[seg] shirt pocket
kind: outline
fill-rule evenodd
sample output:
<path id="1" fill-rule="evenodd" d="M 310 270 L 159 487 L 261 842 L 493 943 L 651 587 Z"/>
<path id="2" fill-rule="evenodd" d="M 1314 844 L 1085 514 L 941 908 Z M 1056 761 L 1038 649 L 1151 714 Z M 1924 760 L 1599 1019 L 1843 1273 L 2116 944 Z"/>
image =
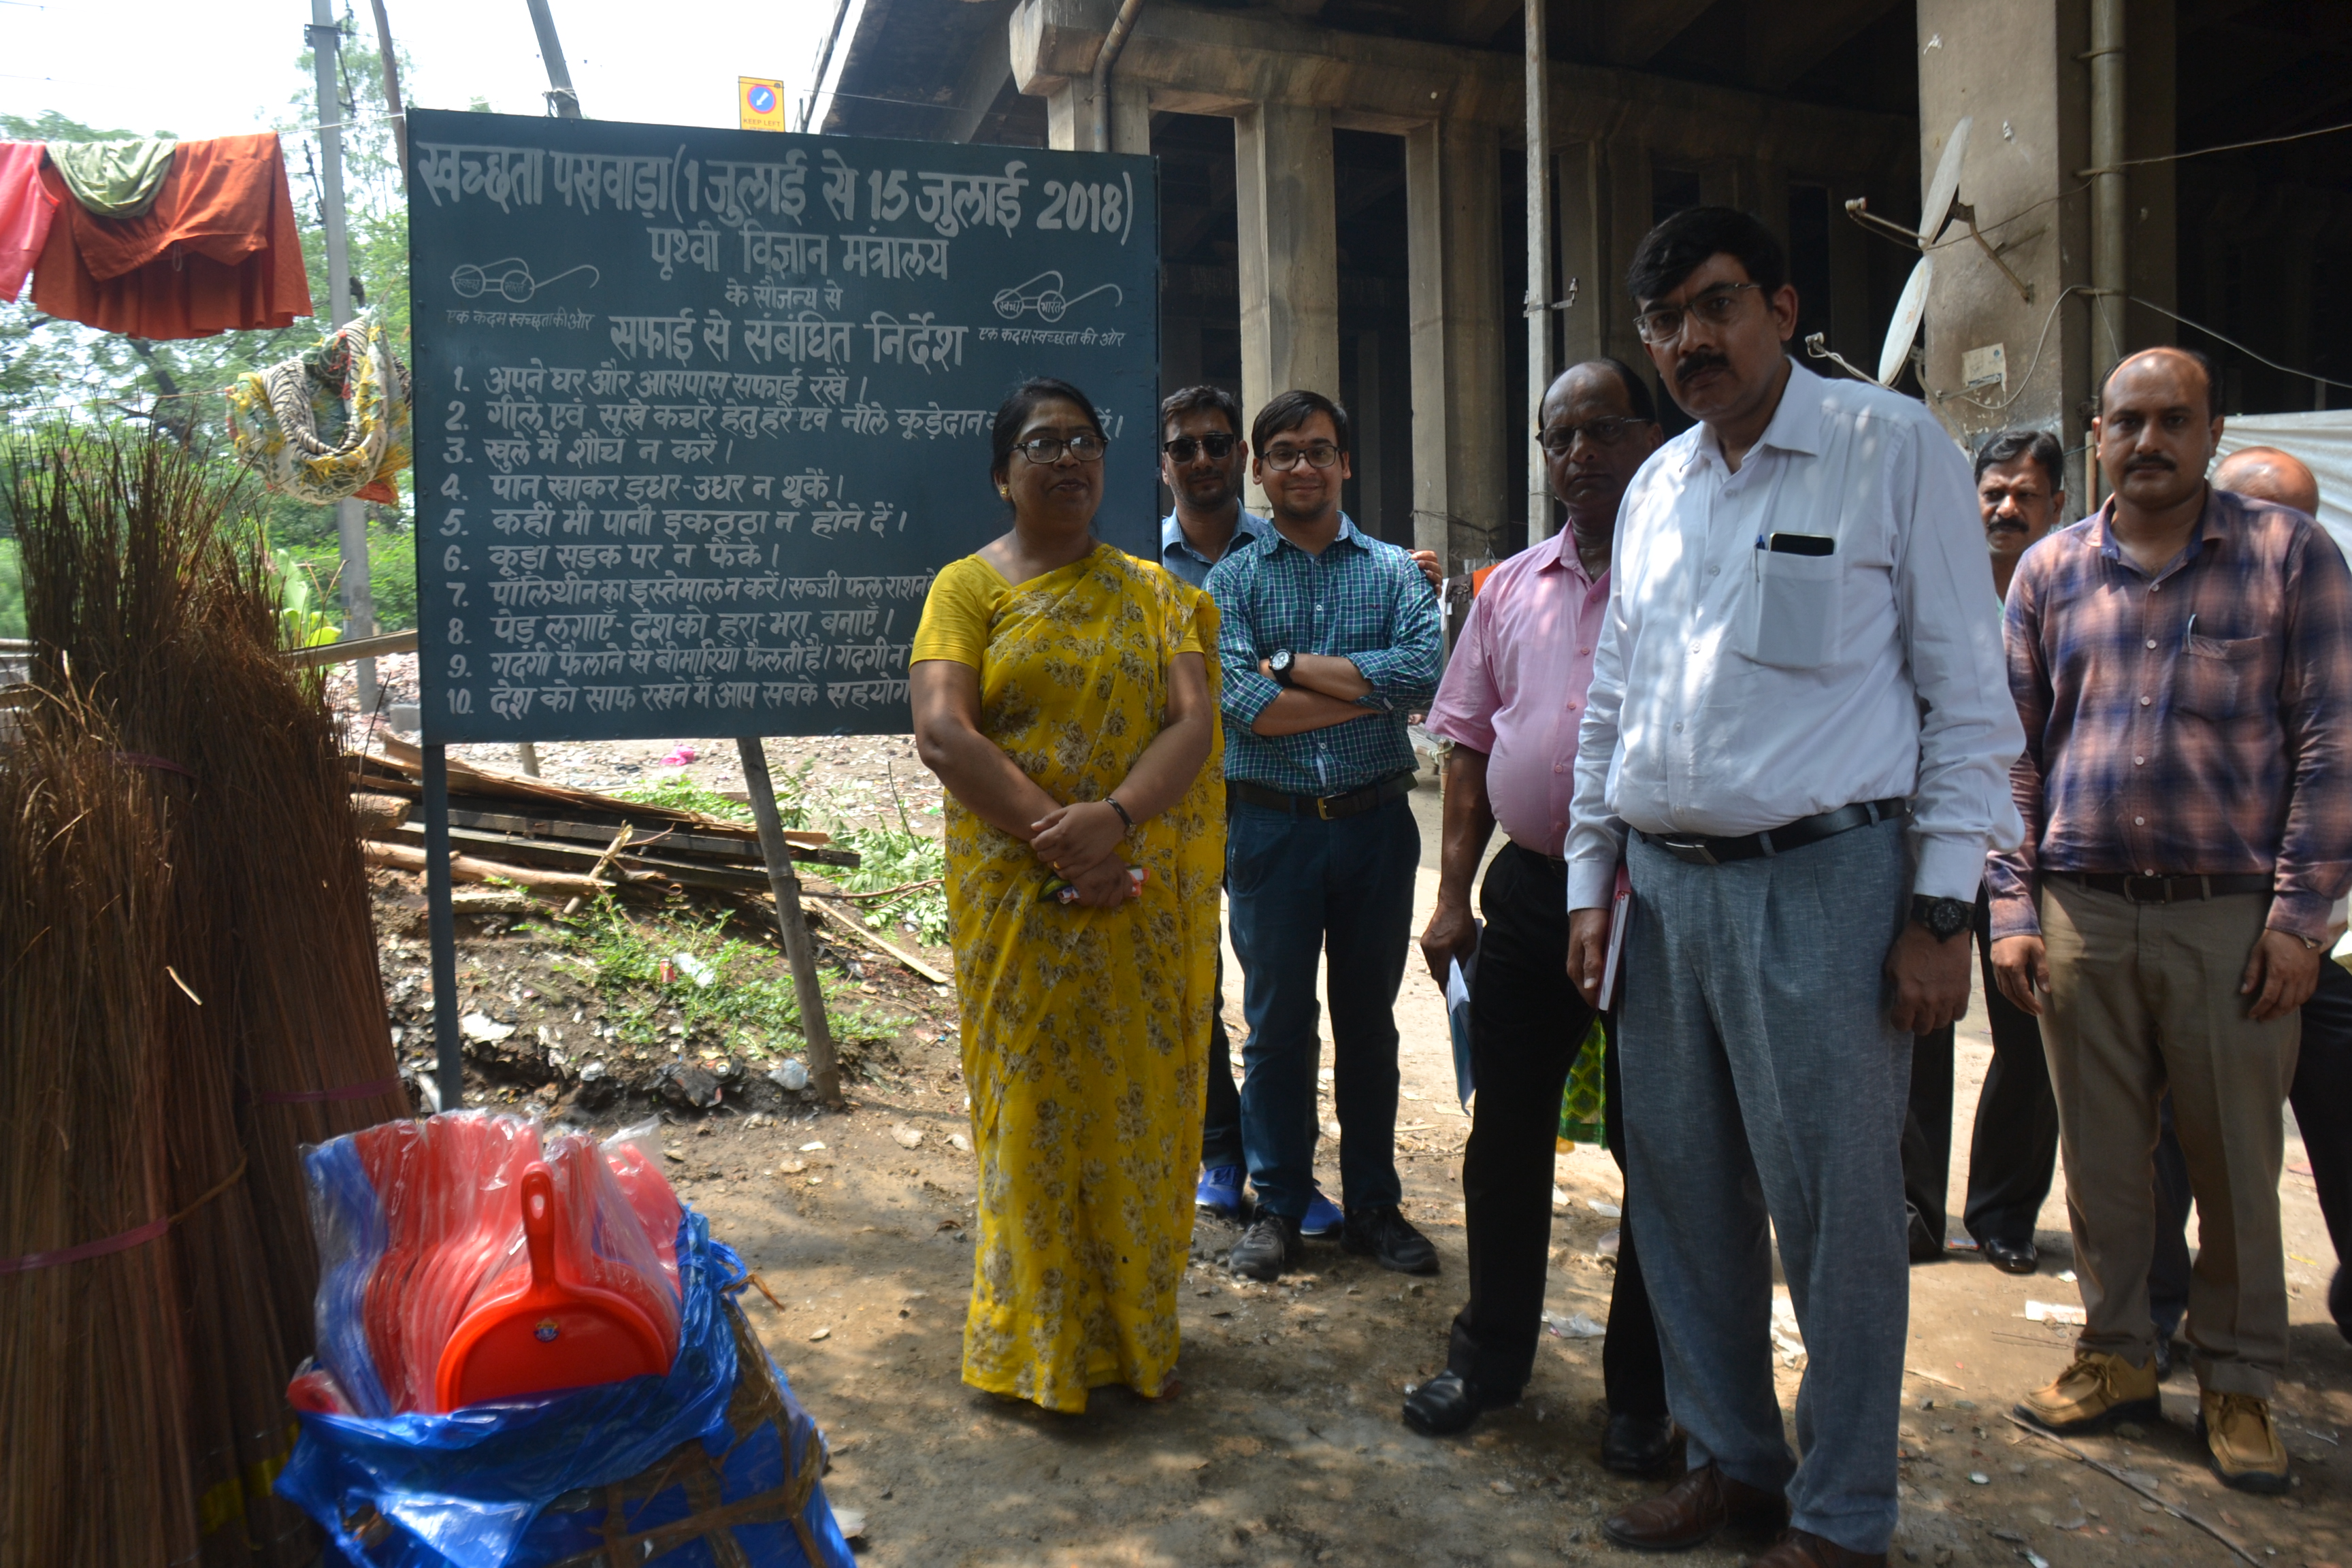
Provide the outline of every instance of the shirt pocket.
<path id="1" fill-rule="evenodd" d="M 1840 626 L 1842 563 L 1838 554 L 1809 555 L 1759 549 L 1755 554 L 1757 578 L 1740 629 L 1739 651 L 1758 664 L 1790 669 L 1813 669 L 1829 662 L 1837 646 Z"/>
<path id="2" fill-rule="evenodd" d="M 2241 717 L 2256 694 L 2263 662 L 2264 637 L 2219 638 L 2191 635 L 2187 639 L 2187 652 L 2175 662 L 2174 705 L 2182 711 L 2219 723 Z"/>

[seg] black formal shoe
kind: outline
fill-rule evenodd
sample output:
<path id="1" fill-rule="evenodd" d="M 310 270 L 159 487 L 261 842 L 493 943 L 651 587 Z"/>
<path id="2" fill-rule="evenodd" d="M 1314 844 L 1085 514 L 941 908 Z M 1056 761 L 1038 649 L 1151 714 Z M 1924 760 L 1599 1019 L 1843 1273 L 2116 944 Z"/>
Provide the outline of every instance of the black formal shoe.
<path id="1" fill-rule="evenodd" d="M 1229 1267 L 1235 1275 L 1262 1281 L 1274 1281 L 1298 1260 L 1302 1248 L 1297 1221 L 1262 1209 L 1229 1253 Z"/>
<path id="2" fill-rule="evenodd" d="M 1405 1424 L 1418 1433 L 1433 1436 L 1448 1436 L 1468 1428 L 1481 1413 L 1516 1404 L 1517 1394 L 1490 1394 L 1449 1369 L 1410 1392 L 1402 1408 Z"/>
<path id="3" fill-rule="evenodd" d="M 1396 1205 L 1382 1205 L 1347 1213 L 1341 1238 L 1342 1248 L 1351 1254 L 1372 1257 L 1383 1268 L 1412 1274 L 1437 1274 L 1440 1261 L 1433 1245 L 1404 1218 Z"/>
<path id="4" fill-rule="evenodd" d="M 2036 1272 L 2039 1259 L 2038 1247 L 2031 1241 L 2018 1243 L 1998 1240 L 1989 1240 L 1981 1244 L 1981 1255 L 1995 1267 L 2004 1272 L 2013 1275 L 2031 1275 Z"/>
<path id="5" fill-rule="evenodd" d="M 1648 1479 L 1663 1474 L 1676 1461 L 1682 1447 L 1681 1434 L 1670 1415 L 1640 1416 L 1624 1414 L 1610 1415 L 1601 1447 L 1601 1466 L 1613 1473 Z"/>
<path id="6" fill-rule="evenodd" d="M 1945 1242 L 1931 1231 L 1926 1222 L 1916 1210 L 1909 1213 L 1907 1237 L 1909 1258 L 1914 1263 L 1938 1260 L 1946 1255 Z"/>

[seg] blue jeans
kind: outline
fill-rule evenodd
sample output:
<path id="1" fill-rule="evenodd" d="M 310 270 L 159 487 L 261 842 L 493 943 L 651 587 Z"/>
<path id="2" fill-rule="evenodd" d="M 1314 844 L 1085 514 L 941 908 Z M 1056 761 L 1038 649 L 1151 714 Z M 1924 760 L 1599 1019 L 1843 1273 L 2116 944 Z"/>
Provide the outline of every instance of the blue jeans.
<path id="1" fill-rule="evenodd" d="M 1350 1213 L 1400 1203 L 1401 1184 L 1392 1158 L 1399 1079 L 1393 1005 L 1406 963 L 1420 837 L 1409 803 L 1402 796 L 1361 815 L 1332 821 L 1240 802 L 1234 805 L 1227 832 L 1231 935 L 1244 971 L 1244 1013 L 1251 1033 L 1244 1047 L 1241 1117 L 1245 1156 L 1260 1207 L 1296 1221 L 1304 1215 L 1312 1194 L 1319 1035 L 1315 968 L 1327 951 L 1335 1058 L 1335 1105 L 1342 1133 L 1340 1167 L 1344 1207 Z"/>

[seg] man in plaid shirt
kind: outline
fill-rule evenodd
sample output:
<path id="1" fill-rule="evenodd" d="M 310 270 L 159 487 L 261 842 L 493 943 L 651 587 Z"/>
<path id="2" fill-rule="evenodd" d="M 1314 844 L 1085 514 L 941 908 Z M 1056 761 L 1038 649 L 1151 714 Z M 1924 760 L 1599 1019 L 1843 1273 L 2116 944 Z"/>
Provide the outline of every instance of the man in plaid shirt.
<path id="1" fill-rule="evenodd" d="M 2188 1320 L 2205 1436 L 2213 1469 L 2227 1485 L 2268 1493 L 2287 1489 L 2287 1458 L 2267 1410 L 2272 1383 L 2285 1364 L 2287 1321 L 2277 1187 L 2283 1154 L 2282 1105 L 2296 1064 L 2300 1007 L 2315 985 L 2331 903 L 2352 881 L 2352 813 L 2345 706 L 2352 698 L 2352 571 L 2308 515 L 2210 488 L 2204 478 L 2221 432 L 2210 365 L 2190 352 L 2165 347 L 2127 358 L 2109 377 L 2094 432 L 2112 499 L 2098 513 L 2036 544 L 2019 564 L 2006 614 L 2009 679 L 2028 741 L 2011 777 L 2027 835 L 2019 850 L 1991 856 L 1993 962 L 2001 991 L 2040 1018 L 2057 1105 L 2078 1271 L 2087 1318 L 2072 1366 L 2018 1406 L 2021 1415 L 2054 1432 L 2087 1431 L 2161 1415 L 2147 1282 L 2157 1226 L 2150 1181 L 2159 1099 L 2168 1087 L 2203 1227 Z"/>
<path id="2" fill-rule="evenodd" d="M 1233 942 L 1245 975 L 1242 1136 L 1258 1211 L 1230 1258 L 1235 1273 L 1270 1281 L 1300 1258 L 1300 1222 L 1312 1200 L 1318 1041 L 1316 967 L 1328 948 L 1343 1206 L 1342 1247 L 1403 1272 L 1434 1272 L 1434 1247 L 1402 1218 L 1392 1146 L 1399 1084 L 1393 1004 L 1405 963 L 1421 838 L 1407 800 L 1416 762 L 1406 731 L 1407 711 L 1426 706 L 1437 685 L 1442 638 L 1436 596 L 1408 552 L 1362 534 L 1339 507 L 1349 463 L 1347 412 L 1318 393 L 1281 393 L 1258 413 L 1252 429 L 1253 470 L 1269 498 L 1274 529 L 1232 547 L 1207 579 L 1218 608 L 1229 801 L 1228 879 Z"/>

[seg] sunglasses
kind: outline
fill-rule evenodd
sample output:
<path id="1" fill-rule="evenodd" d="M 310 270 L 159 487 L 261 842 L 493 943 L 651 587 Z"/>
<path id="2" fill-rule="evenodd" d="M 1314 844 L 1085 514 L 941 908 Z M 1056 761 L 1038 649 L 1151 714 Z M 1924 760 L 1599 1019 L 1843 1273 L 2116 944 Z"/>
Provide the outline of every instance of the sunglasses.
<path id="1" fill-rule="evenodd" d="M 1210 434 L 1196 439 L 1187 436 L 1164 442 L 1162 449 L 1172 461 L 1178 464 L 1185 464 L 1193 460 L 1198 453 L 1204 450 L 1211 459 L 1222 461 L 1230 456 L 1240 439 L 1232 434 Z"/>

